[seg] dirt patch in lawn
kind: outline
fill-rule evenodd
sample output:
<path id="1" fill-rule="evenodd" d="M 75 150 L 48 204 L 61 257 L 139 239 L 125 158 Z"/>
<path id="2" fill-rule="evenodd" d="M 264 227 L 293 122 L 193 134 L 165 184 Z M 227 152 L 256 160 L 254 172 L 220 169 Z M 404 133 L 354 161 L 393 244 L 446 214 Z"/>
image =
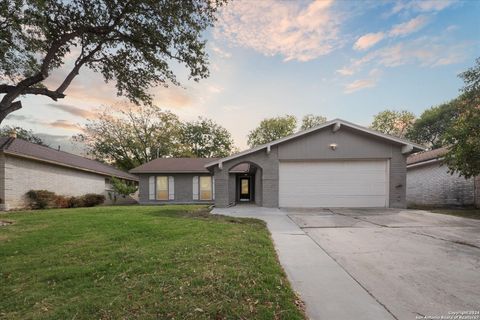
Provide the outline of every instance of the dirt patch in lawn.
<path id="1" fill-rule="evenodd" d="M 0 227 L 7 226 L 13 224 L 13 222 L 11 221 L 0 220 Z"/>

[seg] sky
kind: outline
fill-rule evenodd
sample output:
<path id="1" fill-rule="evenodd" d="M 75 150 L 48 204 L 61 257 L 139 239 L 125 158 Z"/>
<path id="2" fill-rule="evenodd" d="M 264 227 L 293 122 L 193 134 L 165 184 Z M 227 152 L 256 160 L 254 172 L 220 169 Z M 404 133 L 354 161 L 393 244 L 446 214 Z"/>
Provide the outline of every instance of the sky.
<path id="1" fill-rule="evenodd" d="M 247 149 L 247 135 L 262 119 L 290 114 L 300 118 L 307 114 L 323 115 L 330 119 L 338 118 L 368 126 L 376 113 L 386 109 L 407 110 L 419 115 L 427 108 L 447 101 L 457 96 L 463 83 L 456 75 L 474 65 L 475 57 L 480 57 L 480 1 L 439 0 L 411 1 L 360 1 L 338 0 L 305 1 L 235 0 L 221 10 L 216 25 L 205 33 L 210 64 L 210 77 L 197 83 L 186 78 L 185 71 L 178 66 L 173 67 L 183 87 L 153 88 L 154 103 L 164 109 L 174 112 L 183 120 L 193 120 L 200 116 L 212 119 L 230 131 L 238 148 Z M 88 119 L 94 119 L 98 108 L 125 102 L 125 98 L 117 97 L 113 83 L 105 84 L 101 76 L 84 68 L 66 92 L 67 97 L 55 102 L 46 97 L 32 96 L 24 98 L 22 109 L 10 115 L 4 124 L 21 126 L 37 133 L 52 145 L 60 144 L 70 151 L 78 151 L 66 145 L 69 137 L 79 132 Z M 62 71 L 53 74 L 46 84 L 59 83 Z"/>

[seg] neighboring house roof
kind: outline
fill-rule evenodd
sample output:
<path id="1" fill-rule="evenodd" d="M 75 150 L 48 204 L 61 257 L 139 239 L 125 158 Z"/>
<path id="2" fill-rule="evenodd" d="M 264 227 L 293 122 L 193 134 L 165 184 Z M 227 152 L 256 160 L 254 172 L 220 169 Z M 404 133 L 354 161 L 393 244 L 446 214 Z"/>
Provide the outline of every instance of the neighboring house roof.
<path id="1" fill-rule="evenodd" d="M 95 173 L 106 176 L 112 176 L 129 180 L 138 181 L 137 177 L 133 175 L 97 161 L 62 151 L 32 143 L 18 138 L 8 137 L 0 137 L 0 151 L 12 155 L 49 163 Z"/>
<path id="2" fill-rule="evenodd" d="M 205 167 L 206 163 L 214 161 L 219 158 L 158 158 L 151 161 L 129 171 L 132 173 L 210 173 Z M 249 164 L 245 164 L 241 166 L 240 165 L 232 169 L 231 172 L 246 172 L 249 168 Z"/>
<path id="3" fill-rule="evenodd" d="M 437 149 L 421 152 L 410 155 L 407 159 L 407 165 L 419 164 L 422 163 L 426 162 L 430 162 L 433 160 L 439 160 L 446 154 L 448 150 L 446 147 L 442 147 Z"/>
<path id="4" fill-rule="evenodd" d="M 372 135 L 377 137 L 397 143 L 406 147 L 407 152 L 424 151 L 426 148 L 418 144 L 416 144 L 407 140 L 385 134 L 347 121 L 340 119 L 335 119 L 309 129 L 295 133 L 285 137 L 244 151 L 231 156 L 215 160 L 205 165 L 206 168 L 246 155 L 256 152 L 263 149 L 268 149 L 272 146 L 282 143 L 325 128 L 331 126 L 337 127 L 338 129 L 344 126 L 352 128 Z"/>

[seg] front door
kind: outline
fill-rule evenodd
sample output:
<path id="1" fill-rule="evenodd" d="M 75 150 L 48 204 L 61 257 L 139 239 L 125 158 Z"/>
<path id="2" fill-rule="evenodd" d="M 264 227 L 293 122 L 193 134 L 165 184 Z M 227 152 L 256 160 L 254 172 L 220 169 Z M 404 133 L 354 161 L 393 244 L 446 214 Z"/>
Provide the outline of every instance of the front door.
<path id="1" fill-rule="evenodd" d="M 251 200 L 250 183 L 250 178 L 248 177 L 244 177 L 240 178 L 240 201 L 249 201 Z"/>

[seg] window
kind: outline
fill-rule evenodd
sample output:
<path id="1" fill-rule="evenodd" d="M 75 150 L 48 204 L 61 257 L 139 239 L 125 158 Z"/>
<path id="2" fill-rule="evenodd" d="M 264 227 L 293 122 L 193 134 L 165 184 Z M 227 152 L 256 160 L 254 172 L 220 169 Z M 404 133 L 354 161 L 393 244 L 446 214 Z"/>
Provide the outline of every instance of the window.
<path id="1" fill-rule="evenodd" d="M 168 177 L 166 176 L 157 176 L 156 179 L 156 199 L 159 200 L 168 200 L 169 198 L 168 185 Z"/>
<path id="2" fill-rule="evenodd" d="M 200 200 L 212 200 L 212 177 L 208 176 L 200 176 Z"/>

